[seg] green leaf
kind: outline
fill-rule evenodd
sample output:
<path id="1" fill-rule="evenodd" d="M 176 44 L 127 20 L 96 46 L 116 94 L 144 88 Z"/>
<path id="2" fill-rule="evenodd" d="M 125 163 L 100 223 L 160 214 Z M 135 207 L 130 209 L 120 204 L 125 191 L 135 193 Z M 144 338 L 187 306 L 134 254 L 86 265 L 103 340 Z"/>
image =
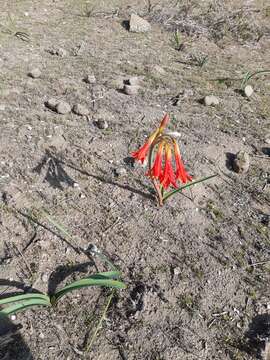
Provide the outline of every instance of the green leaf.
<path id="1" fill-rule="evenodd" d="M 63 296 L 69 292 L 85 287 L 92 286 L 97 286 L 115 288 L 122 289 L 126 288 L 126 285 L 122 282 L 117 280 L 113 280 L 113 279 L 116 275 L 117 272 L 109 272 L 105 273 L 101 273 L 95 274 L 87 278 L 82 279 L 74 282 L 66 286 L 57 292 L 53 295 L 53 302 L 55 303 Z M 107 277 L 106 274 L 110 274 Z"/>
<path id="2" fill-rule="evenodd" d="M 26 300 L 20 303 L 12 305 L 1 310 L 0 313 L 0 317 L 4 317 L 12 314 L 17 313 L 26 309 L 30 307 L 37 306 L 49 306 L 51 305 L 46 298 L 46 300 L 39 298 L 41 299 L 32 299 Z"/>
<path id="3" fill-rule="evenodd" d="M 188 188 L 194 185 L 208 180 L 217 176 L 219 175 L 217 174 L 215 174 L 195 181 L 193 181 L 187 184 L 182 186 L 179 188 L 169 192 L 164 195 L 163 199 L 164 201 L 168 199 L 168 198 L 176 193 L 181 192 L 183 189 Z"/>
<path id="4" fill-rule="evenodd" d="M 50 304 L 50 300 L 49 296 L 39 293 L 29 293 L 31 294 L 26 294 L 11 296 L 0 300 L 0 305 L 16 302 L 27 301 L 33 299 L 38 299 L 49 302 L 48 303 L 49 306 Z"/>

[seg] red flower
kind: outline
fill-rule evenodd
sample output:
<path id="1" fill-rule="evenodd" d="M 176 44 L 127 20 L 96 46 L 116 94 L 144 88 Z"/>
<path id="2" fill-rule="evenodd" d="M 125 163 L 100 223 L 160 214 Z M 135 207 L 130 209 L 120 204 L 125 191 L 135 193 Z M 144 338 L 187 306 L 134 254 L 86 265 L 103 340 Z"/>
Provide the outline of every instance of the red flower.
<path id="1" fill-rule="evenodd" d="M 171 145 L 167 143 L 166 142 L 165 149 L 165 164 L 164 166 L 163 173 L 160 179 L 161 185 L 166 189 L 168 188 L 171 183 L 175 188 L 177 188 L 176 179 L 172 165 L 171 158 L 172 158 L 171 151 Z"/>
<path id="2" fill-rule="evenodd" d="M 159 130 L 158 128 L 148 139 L 146 142 L 138 151 L 134 152 L 131 153 L 131 156 L 142 163 L 144 162 L 147 155 L 149 151 L 150 147 L 154 141 L 158 134 Z"/>
<path id="3" fill-rule="evenodd" d="M 175 158 L 176 170 L 176 174 L 175 172 L 176 179 L 180 180 L 182 183 L 186 183 L 188 180 L 191 181 L 192 181 L 192 177 L 187 173 L 184 167 L 184 165 L 181 158 L 179 147 L 176 141 L 174 141 L 174 148 Z"/>
<path id="4" fill-rule="evenodd" d="M 160 179 L 162 176 L 162 158 L 163 154 L 164 142 L 162 141 L 159 145 L 158 149 L 152 169 L 149 170 L 146 175 L 152 178 Z"/>
<path id="5" fill-rule="evenodd" d="M 169 121 L 169 117 L 167 113 L 162 120 L 158 129 L 154 132 L 151 135 L 143 146 L 137 151 L 131 153 L 131 156 L 138 161 L 144 162 L 147 155 L 151 146 L 154 141 L 163 131 Z"/>

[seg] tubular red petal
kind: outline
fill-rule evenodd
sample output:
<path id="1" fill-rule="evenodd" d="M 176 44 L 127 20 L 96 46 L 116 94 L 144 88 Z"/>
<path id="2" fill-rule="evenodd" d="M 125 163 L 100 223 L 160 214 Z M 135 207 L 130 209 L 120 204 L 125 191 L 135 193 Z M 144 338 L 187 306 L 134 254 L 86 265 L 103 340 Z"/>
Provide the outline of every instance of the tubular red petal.
<path id="1" fill-rule="evenodd" d="M 165 147 L 165 163 L 162 176 L 160 179 L 161 185 L 166 189 L 168 188 L 171 183 L 176 189 L 177 187 L 176 180 L 172 165 L 171 160 L 171 148 L 170 144 L 167 143 Z"/>
<path id="2" fill-rule="evenodd" d="M 189 179 L 190 182 L 192 179 L 192 178 L 186 171 L 184 167 L 184 165 L 181 158 L 179 147 L 176 141 L 174 141 L 174 148 L 175 158 L 176 170 L 176 174 L 175 172 L 176 179 L 180 180 L 182 183 L 186 183 Z"/>
<path id="3" fill-rule="evenodd" d="M 143 163 L 145 159 L 152 144 L 157 136 L 159 132 L 159 130 L 155 130 L 157 131 L 153 132 L 145 143 L 140 149 L 136 151 L 131 153 L 131 156 L 138 161 L 142 161 L 140 162 Z"/>
<path id="4" fill-rule="evenodd" d="M 164 143 L 162 141 L 159 145 L 158 150 L 156 154 L 155 160 L 153 165 L 146 175 L 151 177 L 152 178 L 160 178 L 162 174 L 162 159 Z"/>

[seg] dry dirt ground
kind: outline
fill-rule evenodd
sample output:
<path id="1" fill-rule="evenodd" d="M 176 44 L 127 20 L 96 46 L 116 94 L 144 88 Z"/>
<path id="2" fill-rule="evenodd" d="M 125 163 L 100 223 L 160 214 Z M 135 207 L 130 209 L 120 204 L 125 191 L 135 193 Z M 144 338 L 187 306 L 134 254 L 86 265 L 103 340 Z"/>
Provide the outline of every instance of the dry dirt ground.
<path id="1" fill-rule="evenodd" d="M 86 351 L 110 292 L 96 288 L 82 290 L 64 298 L 55 309 L 37 308 L 23 312 L 1 324 L 0 359 L 120 359 L 124 360 L 269 359 L 264 352 L 270 332 L 270 244 L 269 231 L 270 149 L 265 139 L 270 131 L 270 74 L 253 77 L 250 82 L 255 91 L 249 99 L 240 92 L 241 80 L 245 73 L 270 68 L 270 9 L 268 1 L 143 1 L 111 0 L 91 2 L 65 0 L 1 0 L 0 23 L 0 183 L 1 197 L 0 286 L 1 296 L 33 289 L 50 292 L 58 286 L 106 267 L 94 258 L 96 268 L 83 250 L 93 243 L 106 254 L 122 272 L 128 290 L 117 291 L 91 349 Z M 181 151 L 188 171 L 196 178 L 216 173 L 218 177 L 170 200 L 161 208 L 155 203 L 144 169 L 131 161 L 130 153 L 141 145 L 166 111 L 171 117 L 170 130 L 179 131 Z M 91 112 L 87 118 L 70 113 L 61 116 L 44 105 L 51 97 L 73 104 L 81 103 Z M 236 174 L 231 167 L 232 156 L 240 150 L 246 150 L 252 159 L 247 174 Z M 57 230 L 37 212 L 43 207 L 75 236 L 69 243 L 57 235 Z M 151 29 L 148 33 L 129 33 L 127 22 L 133 12 L 150 21 Z M 137 75 L 142 83 L 138 95 L 126 95 L 122 90 L 123 81 Z M 218 106 L 205 106 L 200 100 L 211 93 L 221 100 Z M 34 79 L 27 75 L 35 67 L 41 69 L 41 77 Z M 99 119 L 108 121 L 108 129 L 99 129 L 94 123 Z M 97 82 L 89 85 L 82 80 L 88 74 L 94 74 Z M 178 50 L 174 35 L 177 29 L 183 44 Z"/>

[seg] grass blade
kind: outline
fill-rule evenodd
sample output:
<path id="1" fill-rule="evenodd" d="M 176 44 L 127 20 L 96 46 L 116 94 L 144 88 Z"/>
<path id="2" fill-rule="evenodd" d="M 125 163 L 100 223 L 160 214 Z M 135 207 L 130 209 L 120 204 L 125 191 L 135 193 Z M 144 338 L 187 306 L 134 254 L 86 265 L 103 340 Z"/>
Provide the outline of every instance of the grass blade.
<path id="1" fill-rule="evenodd" d="M 42 299 L 34 299 L 30 300 L 27 300 L 17 304 L 12 305 L 1 310 L 0 313 L 0 318 L 4 316 L 4 317 L 12 314 L 17 313 L 26 309 L 30 307 L 37 306 L 48 306 L 52 305 L 46 300 Z"/>
<path id="2" fill-rule="evenodd" d="M 209 176 L 189 183 L 185 185 L 180 187 L 180 188 L 174 190 L 167 193 L 163 196 L 163 200 L 166 200 L 171 196 L 178 192 L 181 192 L 183 189 L 188 188 L 194 185 L 208 180 L 217 176 L 218 176 L 218 174 L 214 174 L 214 175 Z"/>
<path id="3" fill-rule="evenodd" d="M 47 301 L 48 305 L 50 305 L 50 300 L 49 296 L 43 294 L 37 293 L 33 293 L 29 294 L 25 294 L 13 296 L 8 297 L 0 300 L 0 305 L 2 305 L 10 303 L 25 301 L 25 300 L 27 301 L 37 299 L 35 300 L 41 299 L 39 300 Z"/>
<path id="4" fill-rule="evenodd" d="M 55 304 L 59 299 L 67 293 L 84 287 L 95 286 L 108 287 L 122 289 L 126 288 L 126 285 L 122 282 L 118 280 L 114 280 L 109 277 L 102 275 L 105 273 L 100 273 L 91 276 L 74 282 L 66 286 L 54 294 L 51 301 Z"/>

